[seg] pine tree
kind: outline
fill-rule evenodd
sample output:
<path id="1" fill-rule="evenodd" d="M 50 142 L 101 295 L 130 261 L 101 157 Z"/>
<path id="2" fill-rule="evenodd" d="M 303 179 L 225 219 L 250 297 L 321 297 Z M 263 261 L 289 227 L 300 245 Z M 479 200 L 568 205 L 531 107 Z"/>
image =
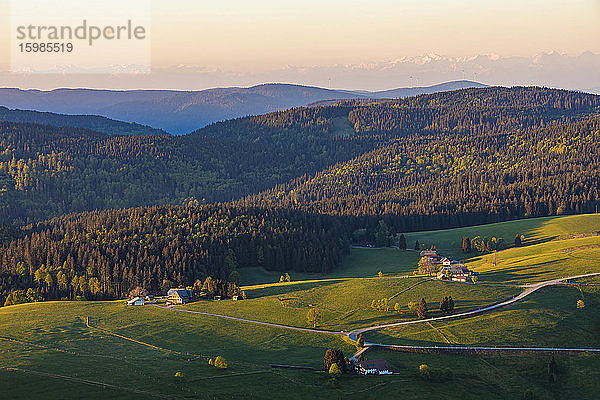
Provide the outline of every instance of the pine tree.
<path id="1" fill-rule="evenodd" d="M 398 245 L 400 250 L 406 250 L 407 246 L 406 239 L 404 235 L 405 234 L 401 234 L 399 238 L 399 243 Z"/>
<path id="2" fill-rule="evenodd" d="M 470 238 L 466 237 L 463 237 L 462 240 L 462 251 L 465 253 L 471 253 L 472 251 L 471 246 L 471 242 Z"/>
<path id="3" fill-rule="evenodd" d="M 451 296 L 448 299 L 448 312 L 451 313 L 453 312 L 455 307 L 454 302 Z"/>
<path id="4" fill-rule="evenodd" d="M 424 298 L 422 298 L 416 309 L 417 316 L 421 319 L 423 319 L 427 318 L 427 315 L 428 311 L 426 302 Z"/>

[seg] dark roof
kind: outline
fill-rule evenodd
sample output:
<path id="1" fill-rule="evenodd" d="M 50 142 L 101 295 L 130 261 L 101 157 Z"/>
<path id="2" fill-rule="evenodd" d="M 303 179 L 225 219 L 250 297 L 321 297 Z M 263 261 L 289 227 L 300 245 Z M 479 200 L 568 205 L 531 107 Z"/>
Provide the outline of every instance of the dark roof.
<path id="1" fill-rule="evenodd" d="M 379 371 L 390 371 L 391 369 L 389 365 L 385 359 L 376 359 L 372 360 L 366 360 L 359 362 L 359 366 L 366 370 L 372 369 L 376 369 Z"/>
<path id="2" fill-rule="evenodd" d="M 178 289 L 170 289 L 167 293 L 168 296 L 174 295 L 178 295 L 180 298 L 184 299 L 191 298 L 193 294 L 189 290 L 181 288 L 176 288 Z"/>

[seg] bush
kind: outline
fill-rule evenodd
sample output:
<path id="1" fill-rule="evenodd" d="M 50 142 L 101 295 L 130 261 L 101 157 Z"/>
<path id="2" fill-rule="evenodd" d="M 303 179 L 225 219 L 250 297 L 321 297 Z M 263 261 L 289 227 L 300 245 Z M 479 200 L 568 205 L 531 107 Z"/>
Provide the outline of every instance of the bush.
<path id="1" fill-rule="evenodd" d="M 220 356 L 218 356 L 214 361 L 214 366 L 220 369 L 226 369 L 228 366 L 227 361 L 224 357 Z"/>
<path id="2" fill-rule="evenodd" d="M 211 357 L 211 359 L 209 359 L 208 363 L 210 364 L 208 365 L 212 365 L 210 366 L 214 365 L 214 361 Z"/>
<path id="3" fill-rule="evenodd" d="M 418 303 L 414 302 L 409 302 L 408 305 L 409 310 L 414 313 L 415 313 L 418 305 Z"/>
<path id="4" fill-rule="evenodd" d="M 451 369 L 447 368 L 442 369 L 432 368 L 425 364 L 419 365 L 419 373 L 422 378 L 426 380 L 437 381 L 447 381 L 453 379 L 453 373 Z"/>
<path id="5" fill-rule="evenodd" d="M 337 364 L 338 363 L 332 363 L 329 369 L 329 374 L 332 375 L 337 376 L 341 375 L 341 371 Z"/>
<path id="6" fill-rule="evenodd" d="M 182 372 L 179 371 L 175 373 L 174 376 L 177 380 L 179 380 L 183 379 L 184 376 Z"/>

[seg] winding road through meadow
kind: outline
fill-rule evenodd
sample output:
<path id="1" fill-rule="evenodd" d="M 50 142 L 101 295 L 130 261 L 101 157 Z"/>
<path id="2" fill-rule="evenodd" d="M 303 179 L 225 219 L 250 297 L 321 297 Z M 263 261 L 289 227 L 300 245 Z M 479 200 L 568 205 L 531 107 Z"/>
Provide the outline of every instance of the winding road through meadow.
<path id="1" fill-rule="evenodd" d="M 449 315 L 424 319 L 376 325 L 355 330 L 347 333 L 334 331 L 298 327 L 223 315 L 175 308 L 157 305 L 155 307 L 167 310 L 227 319 L 243 322 L 290 330 L 344 336 L 355 342 L 360 334 L 371 331 L 393 327 L 444 320 L 463 318 L 480 314 L 510 305 L 523 299 L 542 288 L 561 284 L 566 281 L 600 275 L 600 272 L 561 278 L 523 286 L 525 290 L 519 294 L 502 302 L 477 309 Z M 401 345 L 392 345 L 377 343 L 365 343 L 365 347 L 353 356 L 356 357 L 370 347 L 386 347 L 401 350 L 446 350 L 451 351 L 496 350 L 519 351 L 532 351 L 581 352 L 591 352 L 600 353 L 600 349 L 590 348 L 561 348 L 539 347 L 503 347 L 481 346 L 423 346 Z"/>

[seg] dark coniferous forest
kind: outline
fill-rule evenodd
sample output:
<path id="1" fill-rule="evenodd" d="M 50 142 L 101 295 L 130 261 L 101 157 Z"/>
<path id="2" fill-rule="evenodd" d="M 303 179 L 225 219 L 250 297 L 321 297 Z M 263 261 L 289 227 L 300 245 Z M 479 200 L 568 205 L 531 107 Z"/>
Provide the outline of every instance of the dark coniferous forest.
<path id="1" fill-rule="evenodd" d="M 0 242 L 0 302 L 18 288 L 32 298 L 119 298 L 138 285 L 158 292 L 165 281 L 187 286 L 208 276 L 226 281 L 237 268 L 256 267 L 282 271 L 329 272 L 338 265 L 355 229 L 389 227 L 391 233 L 469 225 L 527 217 L 590 212 L 599 205 L 600 96 L 539 88 L 485 88 L 418 96 L 402 100 L 346 101 L 329 106 L 302 108 L 217 123 L 182 137 L 159 135 L 112 135 L 77 127 L 59 127 L 16 122 L 0 122 Z"/>

